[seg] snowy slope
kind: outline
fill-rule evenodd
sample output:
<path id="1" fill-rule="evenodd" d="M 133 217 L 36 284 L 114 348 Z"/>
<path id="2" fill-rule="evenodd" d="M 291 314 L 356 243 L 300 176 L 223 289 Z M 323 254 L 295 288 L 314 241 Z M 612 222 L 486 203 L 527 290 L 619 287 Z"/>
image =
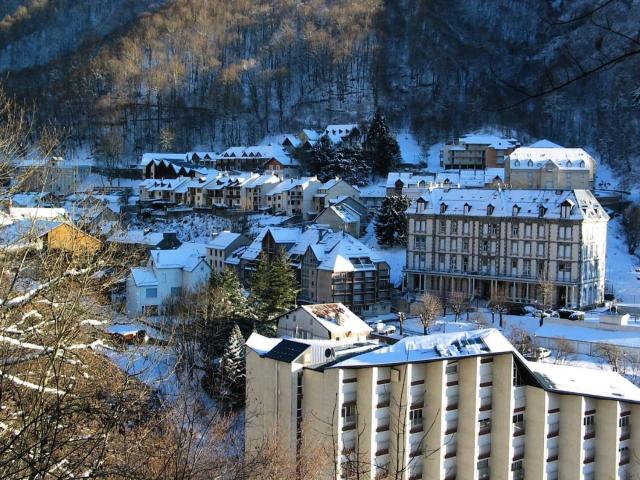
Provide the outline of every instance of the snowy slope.
<path id="1" fill-rule="evenodd" d="M 413 134 L 409 132 L 401 132 L 396 135 L 396 139 L 399 145 L 403 164 L 420 164 L 424 159 L 424 153 Z"/>

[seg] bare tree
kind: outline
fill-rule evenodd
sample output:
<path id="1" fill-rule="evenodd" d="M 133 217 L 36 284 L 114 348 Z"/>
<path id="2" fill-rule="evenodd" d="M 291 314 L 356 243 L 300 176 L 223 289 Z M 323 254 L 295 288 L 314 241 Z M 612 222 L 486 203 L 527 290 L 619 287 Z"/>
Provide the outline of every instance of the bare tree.
<path id="1" fill-rule="evenodd" d="M 523 329 L 516 327 L 512 328 L 508 339 L 521 354 L 525 354 L 531 351 L 533 345 L 532 340 L 529 334 Z"/>
<path id="2" fill-rule="evenodd" d="M 429 330 L 431 326 L 435 321 L 442 309 L 442 304 L 439 297 L 426 292 L 421 299 L 422 306 L 420 314 L 421 322 L 423 326 L 423 331 L 425 335 L 429 334 Z"/>
<path id="3" fill-rule="evenodd" d="M 575 354 L 575 349 L 573 346 L 573 344 L 564 338 L 559 338 L 554 341 L 555 349 L 555 364 L 564 364 L 570 355 Z"/>
<path id="4" fill-rule="evenodd" d="M 403 312 L 399 312 L 398 315 L 398 320 L 400 331 L 400 336 L 403 337 L 404 335 L 404 326 L 406 319 L 406 314 Z"/>
<path id="5" fill-rule="evenodd" d="M 462 292 L 458 291 L 454 291 L 449 294 L 448 300 L 448 304 L 451 309 L 454 313 L 455 317 L 455 321 L 458 322 L 462 313 L 463 313 L 468 306 L 468 297 Z"/>
<path id="6" fill-rule="evenodd" d="M 503 328 L 503 315 L 507 312 L 509 304 L 507 294 L 506 296 L 505 287 L 498 288 L 492 289 L 491 294 L 490 305 L 493 311 L 499 314 L 499 324 L 500 328 Z"/>
<path id="7" fill-rule="evenodd" d="M 598 343 L 594 349 L 594 353 L 597 357 L 601 358 L 607 362 L 614 372 L 624 373 L 625 369 L 625 360 L 623 352 L 620 348 L 614 345 L 603 343 Z"/>
<path id="8" fill-rule="evenodd" d="M 548 276 L 543 274 L 538 277 L 537 292 L 537 302 L 540 312 L 540 318 L 539 325 L 543 327 L 544 321 L 544 314 L 545 310 L 551 308 L 553 300 L 555 288 L 553 282 L 549 280 Z"/>

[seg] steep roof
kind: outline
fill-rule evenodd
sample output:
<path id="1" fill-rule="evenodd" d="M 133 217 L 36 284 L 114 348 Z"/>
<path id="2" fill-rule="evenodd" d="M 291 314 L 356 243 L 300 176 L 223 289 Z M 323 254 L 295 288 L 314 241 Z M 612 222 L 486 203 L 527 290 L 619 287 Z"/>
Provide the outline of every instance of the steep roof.
<path id="1" fill-rule="evenodd" d="M 158 282 L 157 278 L 154 272 L 151 268 L 145 267 L 137 267 L 131 269 L 131 272 L 135 285 L 140 287 L 147 286 L 157 286 Z"/>
<path id="2" fill-rule="evenodd" d="M 399 179 L 403 183 L 403 187 L 415 187 L 419 184 L 425 188 L 436 179 L 434 174 L 415 174 L 412 172 L 389 172 L 386 183 L 386 188 L 395 188 Z"/>
<path id="3" fill-rule="evenodd" d="M 582 148 L 572 148 L 554 147 L 550 148 L 534 147 L 520 147 L 513 151 L 508 157 L 509 165 L 511 169 L 540 169 L 545 167 L 549 161 L 558 166 L 558 168 L 568 170 L 587 170 L 595 165 L 593 158 Z"/>
<path id="4" fill-rule="evenodd" d="M 207 243 L 207 247 L 218 249 L 225 249 L 229 247 L 233 242 L 240 238 L 241 234 L 239 233 L 228 231 L 223 231 L 214 234 L 212 240 Z"/>
<path id="5" fill-rule="evenodd" d="M 197 266 L 206 256 L 207 251 L 205 244 L 201 244 L 188 242 L 184 242 L 180 247 L 170 250 L 154 250 L 150 252 L 151 259 L 155 268 L 164 269 L 166 268 L 173 269 L 177 268 L 189 271 L 193 271 Z"/>
<path id="6" fill-rule="evenodd" d="M 424 202 L 424 214 L 440 214 L 441 205 L 446 206 L 445 215 L 456 215 L 510 217 L 514 216 L 514 207 L 518 207 L 516 216 L 526 218 L 540 218 L 540 207 L 544 207 L 544 213 L 543 218 L 560 218 L 561 206 L 567 202 L 575 206 L 571 210 L 569 219 L 578 220 L 587 218 L 608 220 L 609 217 L 591 192 L 587 190 L 543 190 L 521 189 L 440 188 L 429 188 L 408 208 L 407 213 L 417 213 L 417 202 Z M 491 204 L 494 212 L 488 216 L 488 208 Z M 465 206 L 469 206 L 469 211 L 465 214 Z"/>
<path id="7" fill-rule="evenodd" d="M 550 141 L 546 139 L 542 139 L 542 140 L 537 141 L 527 146 L 530 148 L 563 148 L 562 146 Z"/>

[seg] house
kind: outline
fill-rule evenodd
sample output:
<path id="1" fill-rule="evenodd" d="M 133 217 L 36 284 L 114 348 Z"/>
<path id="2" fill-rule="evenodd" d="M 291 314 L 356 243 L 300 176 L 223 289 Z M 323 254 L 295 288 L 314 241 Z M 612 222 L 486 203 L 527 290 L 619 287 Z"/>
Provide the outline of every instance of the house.
<path id="1" fill-rule="evenodd" d="M 279 183 L 266 194 L 267 205 L 273 213 L 280 213 L 291 216 L 296 215 L 300 215 L 304 218 L 312 217 L 314 212 L 314 196 L 322 183 L 315 177 L 304 177 L 293 179 L 286 179 Z"/>
<path id="2" fill-rule="evenodd" d="M 607 479 L 634 478 L 640 475 L 640 461 L 635 453 L 640 447 L 640 389 L 618 373 L 606 370 L 527 361 L 497 329 L 480 330 L 407 337 L 388 347 L 372 341 L 337 341 L 291 338 L 266 338 L 254 332 L 246 342 L 246 381 L 245 450 L 250 455 L 263 449 L 265 442 L 274 443 L 292 465 L 299 458 L 312 458 L 320 471 L 314 471 L 313 479 L 358 478 L 368 479 L 389 478 L 436 480 L 449 479 Z"/>
<path id="3" fill-rule="evenodd" d="M 511 302 L 534 304 L 542 300 L 541 287 L 553 292 L 547 300 L 551 305 L 584 308 L 603 303 L 608 215 L 589 190 L 552 190 L 430 188 L 406 210 L 409 223 L 405 284 L 405 290 L 412 293 L 461 291 L 469 298 L 489 299 L 495 294 L 503 295 Z"/>
<path id="4" fill-rule="evenodd" d="M 127 229 L 125 230 L 119 230 L 111 234 L 108 239 L 108 242 L 125 246 L 140 246 L 146 249 L 151 249 L 158 248 L 158 245 L 166 239 L 166 233 L 148 231 L 140 229 Z"/>
<path id="5" fill-rule="evenodd" d="M 363 187 L 358 187 L 360 194 L 360 202 L 368 208 L 370 213 L 375 213 L 382 205 L 387 195 L 386 187 L 383 185 L 370 185 Z"/>
<path id="6" fill-rule="evenodd" d="M 389 265 L 374 251 L 352 236 L 344 232 L 335 232 L 325 225 L 314 224 L 309 227 L 265 227 L 241 255 L 239 264 L 241 280 L 248 286 L 261 254 L 264 253 L 269 261 L 282 250 L 287 254 L 291 265 L 295 269 L 300 288 L 299 301 L 303 303 L 342 303 L 358 315 L 371 316 L 389 313 L 391 305 Z"/>
<path id="7" fill-rule="evenodd" d="M 139 188 L 139 201 L 144 204 L 145 203 L 157 205 L 177 204 L 186 203 L 188 190 L 187 186 L 194 180 L 190 177 L 186 176 L 182 176 L 170 179 L 157 179 L 151 178 L 141 181 Z"/>
<path id="8" fill-rule="evenodd" d="M 94 254 L 102 248 L 102 242 L 98 239 L 82 230 L 67 220 L 56 220 L 27 217 L 18 219 L 3 219 L 0 223 L 0 251 L 15 251 L 27 248 L 37 250 L 45 249 L 63 251 L 75 254 Z"/>
<path id="9" fill-rule="evenodd" d="M 340 197 L 330 200 L 329 206 L 322 211 L 314 221 L 314 223 L 326 225 L 330 226 L 334 231 L 343 231 L 357 238 L 363 234 L 367 226 L 368 214 L 368 209 L 361 203 L 357 200 L 351 197 Z"/>
<path id="10" fill-rule="evenodd" d="M 207 261 L 207 245 L 185 242 L 176 248 L 151 250 L 147 266 L 132 268 L 127 281 L 127 312 L 129 316 L 144 314 L 152 315 L 161 312 L 166 304 L 179 298 L 184 293 L 196 290 L 207 282 L 211 274 L 211 267 Z"/>
<path id="11" fill-rule="evenodd" d="M 292 263 L 300 269 L 300 286 L 299 301 L 307 303 L 342 303 L 358 315 L 373 316 L 389 313 L 391 305 L 390 267 L 377 253 L 352 236 L 346 233 L 327 230 L 320 227 L 307 229 L 294 246 L 288 251 Z"/>
<path id="12" fill-rule="evenodd" d="M 267 194 L 278 184 L 283 180 L 274 173 L 267 173 L 252 178 L 243 183 L 241 190 L 241 203 L 243 211 L 264 211 L 268 209 Z"/>
<path id="13" fill-rule="evenodd" d="M 359 200 L 360 198 L 360 190 L 341 179 L 337 177 L 320 185 L 313 199 L 314 203 L 314 211 L 319 215 L 323 210 L 329 206 L 331 200 L 341 197 L 349 196 Z"/>
<path id="14" fill-rule="evenodd" d="M 594 184 L 595 168 L 595 161 L 583 148 L 541 147 L 519 147 L 508 155 L 505 164 L 506 181 L 514 188 L 560 189 L 564 190 L 575 189 L 592 189 Z"/>
<path id="15" fill-rule="evenodd" d="M 322 135 L 328 137 L 331 142 L 335 145 L 345 142 L 351 142 L 357 140 L 359 140 L 362 134 L 360 128 L 357 124 L 331 124 L 326 126 Z"/>
<path id="16" fill-rule="evenodd" d="M 505 157 L 518 147 L 518 141 L 513 138 L 503 138 L 495 135 L 475 134 L 471 134 L 459 138 L 457 141 L 447 143 L 441 152 L 441 158 L 440 163 L 442 168 L 449 169 L 464 169 L 481 170 L 486 168 L 499 167 L 505 167 Z"/>
<path id="17" fill-rule="evenodd" d="M 78 191 L 84 179 L 91 175 L 94 166 L 92 159 L 67 159 L 58 157 L 46 158 L 35 157 L 37 158 L 22 158 L 14 162 L 15 171 L 13 171 L 14 187 L 22 192 L 46 192 L 50 195 L 60 197 L 68 195 Z M 15 179 L 21 179 L 17 183 Z"/>
<path id="18" fill-rule="evenodd" d="M 318 304 L 302 305 L 278 318 L 277 336 L 282 338 L 286 336 L 307 339 L 322 339 L 335 340 L 348 339 L 352 341 L 365 341 L 373 329 L 341 303 L 329 303 L 327 304 Z"/>
<path id="19" fill-rule="evenodd" d="M 243 235 L 238 233 L 227 231 L 223 231 L 213 234 L 211 240 L 207 242 L 207 258 L 208 262 L 211 267 L 213 272 L 220 273 L 224 272 L 226 259 L 235 251 L 239 248 L 251 244 L 250 239 Z"/>
<path id="20" fill-rule="evenodd" d="M 139 165 L 143 172 L 143 179 L 174 179 L 180 177 L 194 177 L 202 168 L 197 166 L 189 157 L 187 153 L 144 153 Z"/>
<path id="21" fill-rule="evenodd" d="M 225 173 L 219 176 L 212 181 L 202 185 L 203 207 L 215 207 L 241 210 L 243 204 L 241 195 L 243 187 L 248 181 L 259 177 L 258 173 L 252 173 L 242 172 L 238 174 L 229 174 Z"/>
<path id="22" fill-rule="evenodd" d="M 299 166 L 296 160 L 291 157 L 280 145 L 267 145 L 266 146 L 230 147 L 219 155 L 216 159 L 216 169 L 221 170 L 249 171 L 254 172 L 264 170 L 290 174 L 296 173 Z"/>
<path id="23" fill-rule="evenodd" d="M 300 146 L 305 150 L 310 150 L 316 146 L 322 136 L 322 134 L 314 130 L 310 129 L 304 129 L 298 134 L 298 138 L 302 144 Z"/>

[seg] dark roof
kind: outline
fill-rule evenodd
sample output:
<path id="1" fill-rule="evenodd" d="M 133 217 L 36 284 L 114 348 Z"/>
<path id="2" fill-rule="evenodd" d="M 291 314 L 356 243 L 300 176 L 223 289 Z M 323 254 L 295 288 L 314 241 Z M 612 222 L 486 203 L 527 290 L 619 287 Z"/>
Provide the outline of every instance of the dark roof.
<path id="1" fill-rule="evenodd" d="M 310 347 L 308 344 L 301 343 L 285 339 L 284 339 L 268 352 L 263 355 L 263 357 L 270 358 L 279 361 L 291 363 Z"/>

